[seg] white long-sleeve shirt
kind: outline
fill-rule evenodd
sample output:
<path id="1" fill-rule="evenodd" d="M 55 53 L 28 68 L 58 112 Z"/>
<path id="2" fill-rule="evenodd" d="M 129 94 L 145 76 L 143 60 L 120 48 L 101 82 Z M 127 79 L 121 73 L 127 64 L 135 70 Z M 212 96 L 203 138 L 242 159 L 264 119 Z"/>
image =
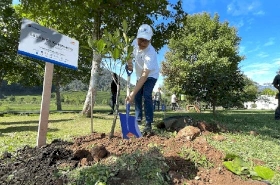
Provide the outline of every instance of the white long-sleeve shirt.
<path id="1" fill-rule="evenodd" d="M 150 43 L 149 45 L 146 49 L 142 50 L 140 50 L 138 45 L 137 43 L 137 39 L 135 39 L 132 44 L 134 48 L 133 53 L 134 58 L 135 62 L 135 68 L 137 80 L 140 78 L 143 72 L 143 69 L 147 69 L 150 70 L 148 77 L 152 77 L 156 79 L 158 79 L 159 75 L 159 66 L 157 60 L 157 54 L 153 46 Z"/>

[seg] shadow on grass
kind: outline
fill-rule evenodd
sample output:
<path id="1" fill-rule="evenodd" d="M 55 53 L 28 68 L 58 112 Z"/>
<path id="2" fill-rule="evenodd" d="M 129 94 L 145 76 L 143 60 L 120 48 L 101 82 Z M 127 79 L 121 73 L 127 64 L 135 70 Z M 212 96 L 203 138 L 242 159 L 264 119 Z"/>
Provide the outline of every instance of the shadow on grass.
<path id="1" fill-rule="evenodd" d="M 11 125 L 26 124 L 38 124 L 39 122 L 39 120 L 31 120 L 33 121 L 29 120 L 31 121 L 20 121 L 4 122 L 0 122 L 0 125 Z M 49 124 L 50 123 L 65 122 L 70 121 L 75 119 L 60 119 L 58 120 L 49 120 Z"/>
<path id="2" fill-rule="evenodd" d="M 21 132 L 28 132 L 26 131 L 38 132 L 38 126 L 17 126 L 15 127 L 8 127 L 4 129 L 0 129 L 0 133 L 6 133 Z M 60 130 L 58 129 L 50 129 L 49 127 L 48 132 L 54 132 Z M 4 135 L 0 135 L 0 137 L 2 136 Z"/>

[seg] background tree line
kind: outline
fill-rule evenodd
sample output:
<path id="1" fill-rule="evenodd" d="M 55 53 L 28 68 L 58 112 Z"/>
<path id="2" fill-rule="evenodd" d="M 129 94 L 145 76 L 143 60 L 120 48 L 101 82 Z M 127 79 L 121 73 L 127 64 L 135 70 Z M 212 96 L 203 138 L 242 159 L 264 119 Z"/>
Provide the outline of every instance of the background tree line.
<path id="1" fill-rule="evenodd" d="M 21 84 L 17 83 L 8 84 L 8 82 L 4 80 L 0 86 L 0 98 L 3 98 L 4 96 L 17 95 L 41 95 L 42 93 L 43 87 L 41 86 L 25 86 Z M 99 81 L 97 82 L 99 91 L 106 91 L 110 92 L 112 78 L 111 76 L 111 72 L 107 70 L 102 70 Z M 70 91 L 86 91 L 89 87 L 81 81 L 79 80 L 73 80 L 73 81 L 61 87 L 60 90 L 61 92 Z M 120 82 L 121 91 L 125 91 L 126 84 L 126 80 L 122 78 L 121 77 Z M 55 87 L 53 87 L 51 92 L 55 92 Z"/>

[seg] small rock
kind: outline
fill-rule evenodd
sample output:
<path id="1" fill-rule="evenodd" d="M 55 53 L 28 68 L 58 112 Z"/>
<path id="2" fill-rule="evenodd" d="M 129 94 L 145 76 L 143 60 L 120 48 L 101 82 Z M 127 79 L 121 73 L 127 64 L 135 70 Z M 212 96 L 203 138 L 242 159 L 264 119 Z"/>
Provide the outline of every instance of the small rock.
<path id="1" fill-rule="evenodd" d="M 83 158 L 82 160 L 81 158 L 80 165 L 81 166 L 88 166 L 89 164 L 87 160 L 87 158 Z"/>
<path id="2" fill-rule="evenodd" d="M 256 131 L 250 131 L 250 135 L 256 136 L 259 135 Z"/>
<path id="3" fill-rule="evenodd" d="M 201 133 L 199 128 L 191 126 L 186 126 L 186 127 L 180 130 L 176 136 L 176 138 L 183 137 L 190 141 L 194 139 L 200 135 Z"/>
<path id="4" fill-rule="evenodd" d="M 101 159 L 106 157 L 109 153 L 106 148 L 102 145 L 103 146 L 96 146 L 92 148 L 91 153 L 92 156 L 95 161 L 99 161 Z"/>

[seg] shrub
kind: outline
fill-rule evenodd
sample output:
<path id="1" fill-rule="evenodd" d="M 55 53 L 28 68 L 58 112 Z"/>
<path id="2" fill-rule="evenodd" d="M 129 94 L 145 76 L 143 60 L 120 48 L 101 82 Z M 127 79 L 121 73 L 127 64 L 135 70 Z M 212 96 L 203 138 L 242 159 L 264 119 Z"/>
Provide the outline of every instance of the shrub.
<path id="1" fill-rule="evenodd" d="M 14 97 L 13 95 L 9 97 L 9 101 L 14 102 L 15 102 L 16 99 L 15 96 Z"/>
<path id="2" fill-rule="evenodd" d="M 251 108 L 257 108 L 257 104 L 253 104 L 252 103 Z"/>

